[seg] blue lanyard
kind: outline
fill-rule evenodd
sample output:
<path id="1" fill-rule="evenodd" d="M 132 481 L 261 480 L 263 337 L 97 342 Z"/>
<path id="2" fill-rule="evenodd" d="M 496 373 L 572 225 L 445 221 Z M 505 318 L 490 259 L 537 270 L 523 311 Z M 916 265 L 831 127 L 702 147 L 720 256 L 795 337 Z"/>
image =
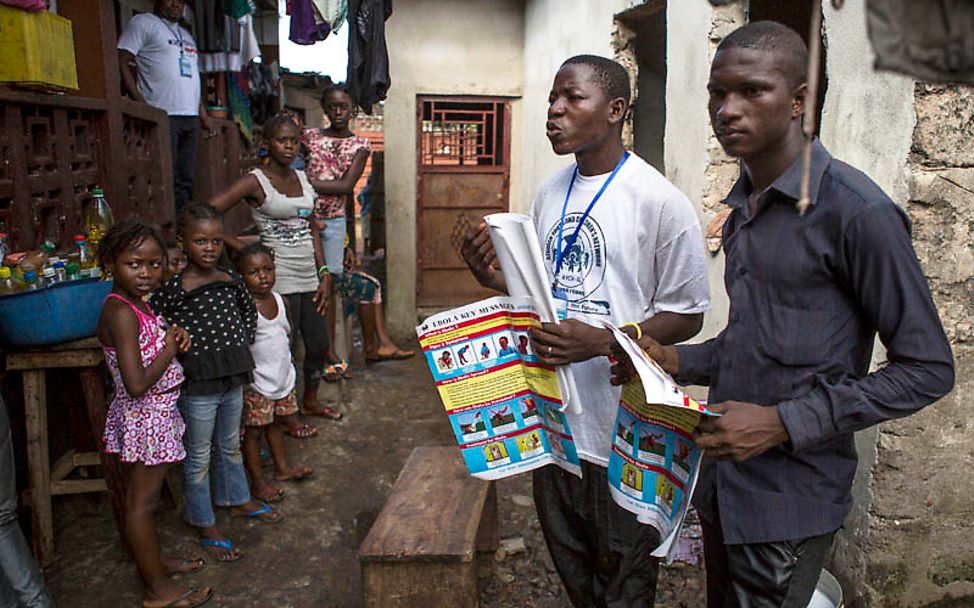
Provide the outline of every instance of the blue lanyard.
<path id="1" fill-rule="evenodd" d="M 556 259 L 554 273 L 554 279 L 556 284 L 565 254 L 572 248 L 576 241 L 581 228 L 587 219 L 591 211 L 628 158 L 630 154 L 627 150 L 587 207 L 567 243 L 559 249 L 562 242 L 564 225 L 567 208 L 575 180 L 578 175 L 578 168 L 576 164 L 567 190 L 559 224 L 558 237 L 556 244 Z"/>

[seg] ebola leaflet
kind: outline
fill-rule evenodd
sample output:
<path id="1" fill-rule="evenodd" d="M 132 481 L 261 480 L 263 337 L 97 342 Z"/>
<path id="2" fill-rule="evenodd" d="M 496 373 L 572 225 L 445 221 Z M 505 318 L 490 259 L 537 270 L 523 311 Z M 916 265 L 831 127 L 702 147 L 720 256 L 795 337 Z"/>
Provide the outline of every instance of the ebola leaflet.
<path id="1" fill-rule="evenodd" d="M 613 434 L 608 466 L 608 476 L 613 499 L 622 507 L 636 514 L 640 522 L 653 526 L 660 531 L 663 542 L 652 554 L 657 557 L 667 557 L 673 549 L 689 505 L 698 474 L 702 453 L 690 437 L 703 415 L 715 415 L 685 394 L 667 374 L 639 348 L 631 338 L 611 325 L 606 324 L 633 362 L 638 376 L 623 387 Z"/>
<path id="2" fill-rule="evenodd" d="M 531 470 L 549 464 L 555 464 L 580 476 L 580 464 L 570 430 L 563 412 L 564 406 L 554 368 L 541 364 L 531 349 L 529 329 L 541 324 L 538 313 L 529 297 L 495 297 L 431 316 L 415 329 L 468 469 L 476 477 L 492 480 Z"/>

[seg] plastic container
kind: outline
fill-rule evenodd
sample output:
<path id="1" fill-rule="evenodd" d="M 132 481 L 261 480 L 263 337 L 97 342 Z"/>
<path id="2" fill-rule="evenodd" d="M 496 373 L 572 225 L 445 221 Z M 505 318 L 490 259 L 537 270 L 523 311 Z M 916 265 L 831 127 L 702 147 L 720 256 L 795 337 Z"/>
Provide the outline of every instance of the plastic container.
<path id="1" fill-rule="evenodd" d="M 824 569 L 821 572 L 816 588 L 809 604 L 807 608 L 844 608 L 842 587 L 831 573 Z"/>
<path id="2" fill-rule="evenodd" d="M 48 288 L 0 296 L 0 342 L 7 346 L 27 347 L 32 346 L 44 346 L 91 336 L 95 334 L 102 304 L 112 288 L 112 282 L 93 279 L 86 279 L 57 284 Z"/>
<path id="3" fill-rule="evenodd" d="M 0 3 L 0 58 L 0 82 L 14 82 L 66 89 L 78 89 L 78 81 L 71 21 L 48 11 L 27 12 Z"/>

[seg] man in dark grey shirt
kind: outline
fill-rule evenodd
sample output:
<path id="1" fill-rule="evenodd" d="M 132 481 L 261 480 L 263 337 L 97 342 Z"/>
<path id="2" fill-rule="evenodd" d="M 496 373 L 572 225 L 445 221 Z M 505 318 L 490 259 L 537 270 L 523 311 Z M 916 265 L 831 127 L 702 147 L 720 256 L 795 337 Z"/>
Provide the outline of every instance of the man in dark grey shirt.
<path id="1" fill-rule="evenodd" d="M 725 201 L 733 210 L 722 232 L 726 256 L 725 285 L 730 301 L 729 325 L 715 338 L 696 346 L 662 346 L 645 337 L 640 345 L 681 383 L 710 385 L 710 408 L 723 415 L 701 423 L 693 438 L 706 452 L 693 502 L 703 518 L 709 606 L 806 607 L 834 534 L 849 512 L 856 459 L 854 432 L 878 423 L 911 414 L 946 394 L 954 384 L 952 353 L 911 243 L 909 218 L 863 173 L 831 157 L 819 141 L 813 145 L 809 209 L 803 217 L 794 205 L 800 196 L 802 135 L 801 121 L 806 95 L 807 49 L 798 34 L 778 23 L 755 22 L 735 31 L 722 42 L 713 61 L 708 89 L 712 127 L 726 153 L 742 160 L 742 174 Z M 869 374 L 872 344 L 877 333 L 887 349 L 888 365 Z M 614 383 L 624 380 L 627 372 L 617 368 Z"/>

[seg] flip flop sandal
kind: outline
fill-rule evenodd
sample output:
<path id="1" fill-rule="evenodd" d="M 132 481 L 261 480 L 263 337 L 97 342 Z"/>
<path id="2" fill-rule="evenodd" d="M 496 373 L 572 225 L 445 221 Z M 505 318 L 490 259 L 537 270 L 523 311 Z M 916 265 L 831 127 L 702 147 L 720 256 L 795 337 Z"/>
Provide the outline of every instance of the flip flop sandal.
<path id="1" fill-rule="evenodd" d="M 370 357 L 366 357 L 366 363 L 372 363 L 387 361 L 402 360 L 411 358 L 415 355 L 415 351 L 405 351 L 398 348 L 394 353 L 386 355 L 377 355 Z"/>
<path id="2" fill-rule="evenodd" d="M 263 523 L 274 524 L 282 522 L 285 517 L 279 512 L 274 510 L 265 502 L 260 502 L 261 505 L 258 509 L 244 513 L 234 514 L 239 517 L 244 517 L 248 519 L 254 519 Z"/>
<path id="3" fill-rule="evenodd" d="M 341 420 L 344 417 L 342 413 L 328 406 L 322 406 L 307 410 L 300 410 L 300 414 L 306 416 L 316 416 L 335 421 Z"/>
<path id="4" fill-rule="evenodd" d="M 200 543 L 215 560 L 222 562 L 230 562 L 235 561 L 242 556 L 237 548 L 236 550 L 229 538 L 221 539 L 200 538 Z M 226 553 L 219 553 L 212 549 L 219 548 L 226 550 Z"/>
<path id="5" fill-rule="evenodd" d="M 276 481 L 290 481 L 294 482 L 303 481 L 313 475 L 313 470 L 309 467 L 293 467 L 290 471 L 288 475 L 283 477 L 275 476 Z"/>
<path id="6" fill-rule="evenodd" d="M 330 364 L 323 370 L 321 377 L 327 382 L 337 382 L 347 377 L 348 363 L 343 360 L 337 363 Z"/>
<path id="7" fill-rule="evenodd" d="M 181 603 L 187 601 L 198 593 L 204 590 L 199 590 L 191 588 L 178 597 L 165 604 L 158 604 L 142 602 L 143 608 L 195 608 L 208 602 L 213 597 L 213 590 L 210 588 L 203 588 L 206 592 L 203 598 L 187 603 Z"/>
<path id="8" fill-rule="evenodd" d="M 268 503 L 275 503 L 280 501 L 284 499 L 286 491 L 283 487 L 278 487 L 276 492 L 269 496 L 262 496 L 252 493 L 254 497 L 263 502 Z M 278 481 L 284 481 L 279 479 L 278 479 Z"/>
<path id="9" fill-rule="evenodd" d="M 197 572 L 205 566 L 205 560 L 199 557 L 195 557 L 191 558 L 170 558 L 173 559 L 177 559 L 180 567 L 192 566 L 185 569 L 180 569 L 173 571 L 169 571 L 168 574 L 173 575 L 183 575 Z"/>
<path id="10" fill-rule="evenodd" d="M 286 429 L 286 434 L 292 437 L 300 439 L 307 439 L 315 437 L 318 435 L 318 429 L 310 425 L 303 423 L 297 423 Z"/>

